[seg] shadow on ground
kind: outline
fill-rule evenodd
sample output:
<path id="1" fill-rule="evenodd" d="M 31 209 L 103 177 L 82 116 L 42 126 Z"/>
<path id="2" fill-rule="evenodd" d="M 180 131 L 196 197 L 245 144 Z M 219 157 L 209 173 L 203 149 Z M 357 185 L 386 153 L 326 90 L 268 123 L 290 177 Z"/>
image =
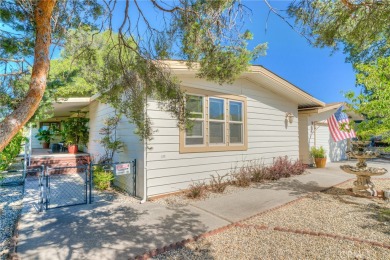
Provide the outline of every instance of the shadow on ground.
<path id="1" fill-rule="evenodd" d="M 94 204 L 57 209 L 53 209 L 39 214 L 35 213 L 27 213 L 21 224 L 22 231 L 20 235 L 18 250 L 21 259 L 78 259 L 82 258 L 91 259 L 127 259 L 143 253 L 148 250 L 161 247 L 187 238 L 191 235 L 201 234 L 207 231 L 207 227 L 198 219 L 199 215 L 185 208 L 166 209 L 163 213 L 158 209 L 162 206 L 155 207 L 149 205 L 148 210 L 141 210 L 140 205 L 100 202 Z"/>
<path id="2" fill-rule="evenodd" d="M 278 190 L 288 191 L 289 194 L 295 196 L 303 195 L 308 193 L 309 192 L 320 191 L 326 188 L 326 187 L 321 186 L 315 181 L 303 182 L 299 180 L 295 179 L 287 178 L 285 179 L 281 179 L 277 181 L 272 181 L 263 183 L 259 183 L 255 185 L 255 189 L 272 190 L 280 191 Z"/>

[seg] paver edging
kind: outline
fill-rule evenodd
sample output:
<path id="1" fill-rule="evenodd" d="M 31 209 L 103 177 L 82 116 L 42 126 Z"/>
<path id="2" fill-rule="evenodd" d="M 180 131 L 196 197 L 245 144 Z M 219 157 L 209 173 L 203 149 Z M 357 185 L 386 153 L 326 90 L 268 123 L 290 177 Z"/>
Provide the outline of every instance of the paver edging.
<path id="1" fill-rule="evenodd" d="M 321 232 L 317 232 L 308 230 L 296 229 L 280 227 L 279 226 L 273 227 L 268 226 L 264 225 L 256 225 L 240 224 L 236 224 L 236 227 L 247 228 L 253 228 L 259 230 L 267 230 L 267 229 L 276 231 L 292 233 L 299 234 L 303 234 L 315 236 L 326 237 L 344 240 L 347 240 L 355 242 L 370 244 L 371 245 L 381 247 L 388 249 L 390 249 L 390 244 L 382 243 L 375 241 L 357 238 L 355 237 L 335 234 L 331 233 Z"/>
<path id="2" fill-rule="evenodd" d="M 171 250 L 179 249 L 183 247 L 187 244 L 216 234 L 220 233 L 236 226 L 237 225 L 233 223 L 207 232 L 178 242 L 170 244 L 170 245 L 160 248 L 151 250 L 141 255 L 136 256 L 134 259 L 137 260 L 149 259 L 159 254 L 161 254 L 167 252 Z"/>

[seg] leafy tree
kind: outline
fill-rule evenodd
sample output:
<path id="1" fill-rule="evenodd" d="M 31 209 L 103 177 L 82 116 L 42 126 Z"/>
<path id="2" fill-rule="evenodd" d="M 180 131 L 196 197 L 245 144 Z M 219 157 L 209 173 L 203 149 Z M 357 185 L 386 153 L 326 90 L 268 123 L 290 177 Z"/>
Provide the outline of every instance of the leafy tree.
<path id="1" fill-rule="evenodd" d="M 108 30 L 104 32 L 94 31 L 90 26 L 84 26 L 75 30 L 71 30 L 67 33 L 61 53 L 60 57 L 51 61 L 51 68 L 49 76 L 48 86 L 51 86 L 54 98 L 79 97 L 87 96 L 89 97 L 97 93 L 99 84 L 111 84 L 104 80 L 103 70 L 109 69 L 106 63 L 107 59 L 114 58 L 120 53 L 115 52 L 115 46 L 118 42 L 117 37 L 119 35 Z M 119 69 L 116 65 L 113 69 Z"/>
<path id="2" fill-rule="evenodd" d="M 21 134 L 23 133 L 19 132 L 15 136 L 11 141 L 0 154 L 0 171 L 2 171 L 7 170 L 10 165 L 19 154 L 22 149 L 22 143 L 27 139 Z M 0 174 L 0 178 L 1 180 L 1 176 Z"/>
<path id="3" fill-rule="evenodd" d="M 250 52 L 247 48 L 247 41 L 251 38 L 251 34 L 242 30 L 245 17 L 245 7 L 239 1 L 223 0 L 208 1 L 198 0 L 180 0 L 169 2 L 154 0 L 150 1 L 84 0 L 27 0 L 23 1 L 1 1 L 0 6 L 0 20 L 9 30 L 0 30 L 0 57 L 6 68 L 5 76 L 13 75 L 17 76 L 26 73 L 26 67 L 31 67 L 31 77 L 28 91 L 24 97 L 0 124 L 0 151 L 35 112 L 45 92 L 49 65 L 49 51 L 52 43 L 62 45 L 70 29 L 87 25 L 93 28 L 105 28 L 118 34 L 110 34 L 112 49 L 106 57 L 104 70 L 97 82 L 110 82 L 101 86 L 102 100 L 117 106 L 118 110 L 138 126 L 138 132 L 142 138 L 149 138 L 151 134 L 149 119 L 144 115 L 145 97 L 149 96 L 165 102 L 164 108 L 178 118 L 181 125 L 185 121 L 186 113 L 183 109 L 184 97 L 177 81 L 171 76 L 167 67 L 161 60 L 165 59 L 178 58 L 186 60 L 190 68 L 195 62 L 199 63 L 199 76 L 222 83 L 232 81 L 248 67 L 248 62 L 264 52 L 266 45 L 261 43 Z M 94 58 L 89 54 L 89 43 L 85 45 L 75 53 L 74 57 Z M 120 11 L 122 15 L 119 26 L 114 25 L 112 18 L 115 11 Z M 151 21 L 157 17 L 152 18 L 145 11 L 151 9 L 160 20 L 155 27 Z"/>
<path id="4" fill-rule="evenodd" d="M 289 5 L 288 14 L 296 19 L 296 24 L 301 27 L 303 34 L 310 39 L 315 47 L 330 47 L 337 51 L 342 46 L 347 56 L 347 60 L 353 64 L 356 71 L 356 86 L 361 88 L 361 93 L 357 95 L 350 91 L 345 95 L 350 101 L 349 107 L 356 112 L 365 116 L 366 120 L 359 124 L 357 133 L 360 138 L 366 139 L 374 135 L 383 135 L 385 140 L 390 141 L 389 135 L 390 131 L 390 97 L 390 70 L 389 66 L 390 62 L 390 0 L 379 1 L 373 0 L 343 0 L 339 1 L 327 0 L 298 0 Z"/>
<path id="5" fill-rule="evenodd" d="M 384 0 L 380 1 L 374 0 L 343 0 L 339 1 L 329 0 L 299 0 L 293 2 L 288 9 L 288 14 L 295 19 L 297 26 L 300 26 L 302 33 L 311 39 L 314 46 L 319 47 L 330 47 L 336 50 L 343 46 L 345 52 L 348 56 L 348 60 L 353 63 L 359 63 L 373 61 L 380 57 L 390 55 L 390 31 L 389 27 L 390 7 L 390 0 Z"/>
<path id="6" fill-rule="evenodd" d="M 102 8 L 94 1 L 87 1 L 83 2 L 75 0 L 37 0 L 15 1 L 5 0 L 0 2 L 0 21 L 3 26 L 0 31 L 0 68 L 5 72 L 1 74 L 1 84 L 2 94 L 6 96 L 5 101 L 7 102 L 4 110 L 4 104 L 0 104 L 3 113 L 0 125 L 0 150 L 1 152 L 4 148 L 33 115 L 38 108 L 45 92 L 48 72 L 49 72 L 49 57 L 51 43 L 61 43 L 67 28 L 71 28 L 78 27 L 82 22 L 87 24 L 101 13 Z M 27 91 L 20 95 L 21 99 L 14 101 L 14 83 L 27 74 L 30 74 L 29 87 Z M 14 102 L 13 107 L 7 106 L 10 102 Z"/>
<path id="7" fill-rule="evenodd" d="M 366 139 L 374 135 L 382 135 L 384 141 L 390 142 L 390 57 L 383 57 L 367 64 L 362 63 L 355 66 L 357 71 L 356 79 L 357 85 L 362 88 L 362 93 L 358 95 L 351 91 L 346 96 L 351 101 L 350 108 L 359 113 L 363 114 L 367 119 L 358 125 L 358 133 L 362 138 Z"/>

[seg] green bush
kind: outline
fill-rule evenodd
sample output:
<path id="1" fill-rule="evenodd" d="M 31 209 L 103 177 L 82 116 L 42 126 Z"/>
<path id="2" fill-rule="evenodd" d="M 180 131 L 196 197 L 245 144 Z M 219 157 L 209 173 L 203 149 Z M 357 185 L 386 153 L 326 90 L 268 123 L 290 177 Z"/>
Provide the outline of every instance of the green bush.
<path id="1" fill-rule="evenodd" d="M 317 158 L 326 158 L 326 153 L 325 149 L 321 146 L 319 148 L 313 147 L 311 147 L 311 149 L 310 153 L 312 157 Z"/>
<path id="2" fill-rule="evenodd" d="M 50 143 L 53 138 L 54 134 L 55 133 L 49 130 L 39 129 L 37 134 L 34 136 L 40 141 L 42 141 L 42 143 Z"/>
<path id="3" fill-rule="evenodd" d="M 93 170 L 93 180 L 95 188 L 96 188 L 99 190 L 106 190 L 110 189 L 111 185 L 111 183 L 114 179 L 114 175 L 113 174 L 110 170 L 106 170 L 101 166 L 95 166 Z"/>
<path id="4" fill-rule="evenodd" d="M 7 170 L 9 166 L 19 154 L 21 150 L 21 146 L 23 141 L 27 139 L 23 136 L 21 132 L 19 132 L 4 149 L 0 154 L 0 171 L 2 171 Z"/>
<path id="5" fill-rule="evenodd" d="M 86 116 L 80 112 L 78 112 L 78 116 L 76 117 L 72 117 L 62 122 L 63 129 L 61 133 L 63 139 L 67 145 L 85 145 L 88 143 L 89 137 L 89 129 L 88 125 L 89 119 L 84 117 Z"/>

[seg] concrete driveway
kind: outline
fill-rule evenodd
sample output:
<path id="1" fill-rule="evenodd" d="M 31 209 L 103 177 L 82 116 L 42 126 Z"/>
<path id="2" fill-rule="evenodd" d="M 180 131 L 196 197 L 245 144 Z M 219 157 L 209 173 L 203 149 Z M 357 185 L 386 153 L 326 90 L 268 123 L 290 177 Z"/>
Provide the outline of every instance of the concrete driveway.
<path id="1" fill-rule="evenodd" d="M 26 203 L 19 226 L 19 241 L 17 249 L 20 259 L 127 259 L 143 253 L 149 250 L 162 247 L 182 240 L 229 224 L 248 217 L 268 209 L 284 204 L 310 192 L 321 190 L 354 177 L 342 172 L 339 168 L 340 163 L 329 163 L 325 169 L 310 169 L 309 174 L 281 180 L 212 199 L 194 202 L 190 205 L 177 207 L 171 207 L 149 202 L 142 204 L 131 202 L 116 201 L 112 202 L 98 201 L 93 204 L 54 209 L 39 214 L 31 206 L 33 202 L 26 199 Z M 389 163 L 384 161 L 368 162 L 373 166 L 385 167 L 390 171 Z M 389 178 L 390 174 L 388 173 L 382 177 Z"/>

